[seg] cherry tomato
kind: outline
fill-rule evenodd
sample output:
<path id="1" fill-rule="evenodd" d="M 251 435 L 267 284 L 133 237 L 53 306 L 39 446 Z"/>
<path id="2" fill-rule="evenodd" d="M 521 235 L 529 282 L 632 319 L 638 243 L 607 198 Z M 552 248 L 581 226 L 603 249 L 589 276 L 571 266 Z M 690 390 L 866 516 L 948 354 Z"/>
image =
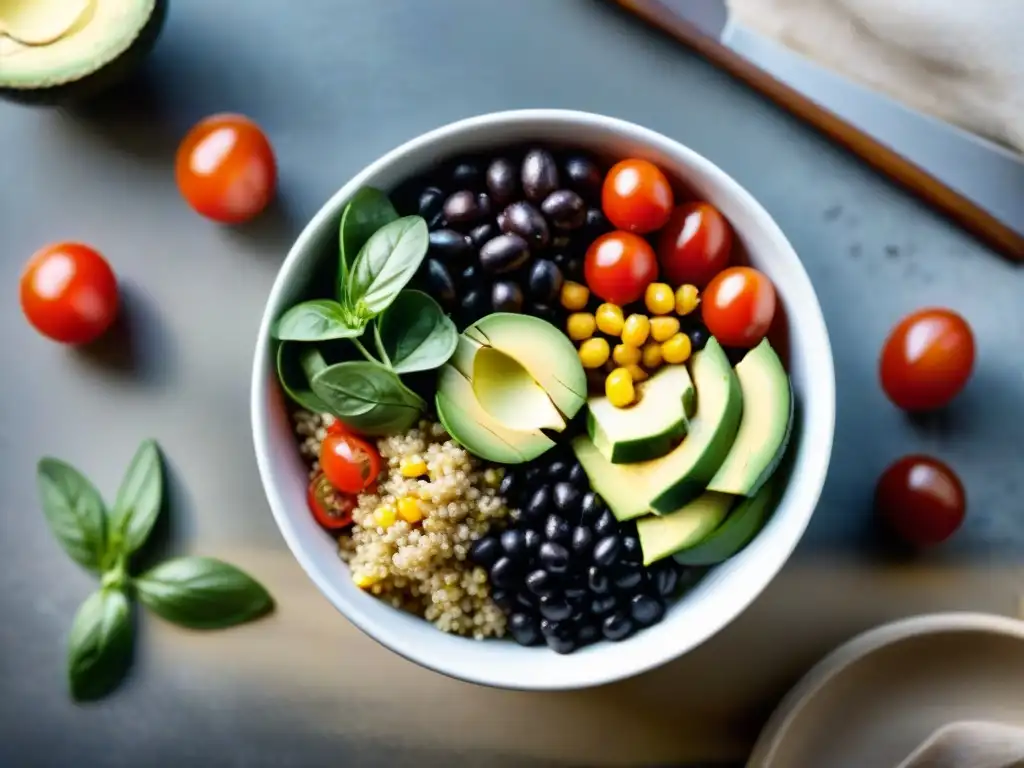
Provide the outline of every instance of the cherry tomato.
<path id="1" fill-rule="evenodd" d="M 326 434 L 333 435 L 352 434 L 348 427 L 336 418 L 330 425 L 326 427 Z"/>
<path id="2" fill-rule="evenodd" d="M 922 455 L 908 455 L 894 462 L 881 476 L 876 487 L 875 498 L 876 511 L 884 522 L 905 541 L 915 546 L 923 547 L 940 543 L 950 537 L 961 526 L 965 513 L 966 499 L 963 485 L 952 469 L 937 459 Z"/>
<path id="3" fill-rule="evenodd" d="M 974 339 L 970 328 L 963 318 L 952 310 L 930 308 L 917 311 L 907 316 L 894 327 L 885 343 L 880 361 L 880 375 L 882 387 L 892 402 L 903 410 L 916 411 L 943 407 L 960 392 L 971 375 L 975 354 Z"/>
<path id="4" fill-rule="evenodd" d="M 647 286 L 659 277 L 657 261 L 653 250 L 647 241 L 637 235 L 616 230 L 598 238 L 588 247 L 584 265 L 585 279 L 592 292 L 605 301 L 621 306 L 637 301 L 643 296 Z"/>
<path id="5" fill-rule="evenodd" d="M 234 224 L 249 220 L 261 212 L 270 202 L 276 188 L 276 163 L 271 145 L 258 125 L 244 116 L 233 114 L 219 114 L 204 119 L 193 127 L 179 146 L 176 159 L 176 179 L 181 194 L 191 207 L 204 216 L 223 223 Z"/>
<path id="6" fill-rule="evenodd" d="M 711 279 L 729 264 L 732 245 L 732 231 L 730 225 L 716 208 L 706 202 L 690 202 L 676 208 L 660 235 L 658 243 L 658 256 L 663 275 L 671 285 L 676 286 L 689 283 L 701 288 L 705 287 Z"/>
<path id="7" fill-rule="evenodd" d="M 352 511 L 356 505 L 356 500 L 351 496 L 341 494 L 334 488 L 321 471 L 311 481 L 307 490 L 307 504 L 314 517 L 321 526 L 329 530 L 336 530 L 346 527 L 352 523 Z"/>
<path id="8" fill-rule="evenodd" d="M 335 489 L 347 493 L 359 493 L 375 482 L 379 474 L 381 461 L 377 450 L 365 440 L 348 434 L 328 434 L 322 442 L 320 454 L 320 465 L 327 479 Z"/>
<path id="9" fill-rule="evenodd" d="M 20 300 L 23 313 L 36 330 L 55 341 L 68 344 L 85 344 L 95 340 L 111 326 L 117 314 L 119 302 L 117 280 L 110 266 L 100 253 L 82 244 L 65 242 L 46 246 L 35 253 L 26 264 L 20 280 Z"/>
<path id="10" fill-rule="evenodd" d="M 602 191 L 602 208 L 609 221 L 619 229 L 639 234 L 645 234 L 661 228 L 668 221 L 674 202 L 672 189 L 664 173 L 654 163 L 639 159 L 626 159 L 612 167 L 605 178 Z"/>
<path id="11" fill-rule="evenodd" d="M 762 272 L 749 267 L 730 267 L 719 273 L 703 292 L 701 302 L 703 320 L 709 331 L 722 345 L 740 347 L 753 347 L 763 339 L 771 325 L 776 308 L 776 294 L 773 284 Z"/>

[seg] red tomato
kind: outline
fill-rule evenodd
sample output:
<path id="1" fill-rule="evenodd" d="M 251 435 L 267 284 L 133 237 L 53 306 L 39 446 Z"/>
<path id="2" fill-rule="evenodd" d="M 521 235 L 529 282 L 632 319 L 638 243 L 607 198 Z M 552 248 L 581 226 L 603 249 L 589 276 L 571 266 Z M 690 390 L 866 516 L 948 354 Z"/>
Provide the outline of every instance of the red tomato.
<path id="1" fill-rule="evenodd" d="M 307 490 L 307 501 L 309 509 L 319 524 L 330 531 L 346 527 L 352 523 L 352 511 L 356 505 L 355 499 L 351 496 L 342 495 L 335 490 L 321 471 L 311 481 Z"/>
<path id="2" fill-rule="evenodd" d="M 320 460 L 321 469 L 332 486 L 342 492 L 354 494 L 362 491 L 375 482 L 380 472 L 381 457 L 373 446 L 360 438 L 347 434 L 328 434 L 321 443 Z"/>
<path id="3" fill-rule="evenodd" d="M 49 245 L 36 252 L 26 264 L 20 280 L 20 300 L 23 313 L 36 330 L 55 341 L 68 344 L 87 344 L 102 335 L 114 322 L 119 305 L 117 280 L 107 261 L 96 250 L 82 244 L 65 242 Z"/>
<path id="4" fill-rule="evenodd" d="M 719 273 L 706 288 L 701 297 L 702 317 L 711 334 L 723 345 L 739 347 L 753 347 L 763 339 L 771 325 L 776 307 L 776 294 L 773 284 L 762 272 L 749 267 L 731 267 Z"/>
<path id="5" fill-rule="evenodd" d="M 883 389 L 894 404 L 908 411 L 928 410 L 944 406 L 960 392 L 971 375 L 975 354 L 974 340 L 970 327 L 960 315 L 948 309 L 923 309 L 907 316 L 894 327 L 885 343 L 880 361 L 880 376 Z"/>
<path id="6" fill-rule="evenodd" d="M 952 469 L 937 459 L 922 455 L 910 455 L 900 459 L 887 468 L 876 485 L 875 500 L 876 511 L 887 525 L 906 542 L 919 547 L 937 544 L 949 538 L 960 526 L 965 514 L 966 499 L 963 485 Z"/>
<path id="7" fill-rule="evenodd" d="M 588 247 L 584 265 L 585 279 L 592 292 L 605 301 L 622 306 L 638 300 L 643 296 L 647 286 L 659 277 L 657 261 L 653 250 L 647 241 L 637 235 L 616 230 L 598 238 Z"/>
<path id="8" fill-rule="evenodd" d="M 605 178 L 602 191 L 602 208 L 609 221 L 619 229 L 639 234 L 645 234 L 661 228 L 668 221 L 674 202 L 672 189 L 664 173 L 654 163 L 639 159 L 626 159 L 612 167 Z"/>
<path id="9" fill-rule="evenodd" d="M 176 179 L 181 194 L 191 207 L 202 215 L 223 223 L 234 224 L 249 220 L 261 212 L 272 199 L 276 185 L 276 164 L 272 148 L 259 126 L 244 116 L 232 114 L 221 114 L 206 118 L 193 127 L 179 146 L 176 159 Z"/>
<path id="10" fill-rule="evenodd" d="M 676 208 L 660 235 L 658 245 L 658 256 L 663 275 L 671 285 L 678 286 L 689 283 L 701 288 L 705 287 L 711 279 L 728 265 L 732 244 L 732 231 L 730 225 L 717 209 L 705 202 L 690 202 Z"/>

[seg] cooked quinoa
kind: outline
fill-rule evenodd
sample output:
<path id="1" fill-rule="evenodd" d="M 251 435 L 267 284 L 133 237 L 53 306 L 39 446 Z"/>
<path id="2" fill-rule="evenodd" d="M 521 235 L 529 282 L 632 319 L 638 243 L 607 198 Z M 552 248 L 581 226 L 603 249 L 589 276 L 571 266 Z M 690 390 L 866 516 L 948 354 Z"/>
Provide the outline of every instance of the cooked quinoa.
<path id="1" fill-rule="evenodd" d="M 471 543 L 487 533 L 492 524 L 509 516 L 509 511 L 497 490 L 503 472 L 485 465 L 448 437 L 442 425 L 425 420 L 409 432 L 380 439 L 376 442 L 383 462 L 376 493 L 360 494 L 353 516 L 354 525 L 339 538 L 339 555 L 350 567 L 354 583 L 381 599 L 424 618 L 443 631 L 480 639 L 503 636 L 506 624 L 505 614 L 491 601 L 486 571 L 468 560 Z M 334 417 L 299 411 L 294 415 L 301 453 L 310 465 L 312 477 L 318 470 L 319 445 Z"/>

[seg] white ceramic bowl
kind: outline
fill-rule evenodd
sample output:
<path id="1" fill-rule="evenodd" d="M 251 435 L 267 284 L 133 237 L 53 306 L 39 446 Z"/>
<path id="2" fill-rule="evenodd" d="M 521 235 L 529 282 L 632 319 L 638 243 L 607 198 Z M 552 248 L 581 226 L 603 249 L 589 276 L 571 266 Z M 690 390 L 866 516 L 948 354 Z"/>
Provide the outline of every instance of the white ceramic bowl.
<path id="1" fill-rule="evenodd" d="M 526 110 L 490 114 L 458 121 L 425 134 L 393 150 L 363 169 L 331 198 L 301 233 L 281 268 L 267 302 L 256 345 L 251 396 L 253 435 L 259 470 L 273 514 L 290 549 L 317 586 L 343 615 L 374 639 L 408 659 L 445 674 L 476 683 L 518 689 L 568 689 L 598 685 L 640 673 L 686 653 L 719 631 L 752 602 L 786 562 L 808 524 L 826 477 L 834 433 L 834 367 L 826 326 L 814 291 L 796 253 L 769 214 L 741 186 L 711 162 L 668 137 L 628 122 L 594 114 L 559 110 Z M 274 319 L 301 296 L 318 262 L 337 258 L 338 226 L 342 209 L 353 193 L 365 184 L 388 189 L 447 157 L 531 141 L 574 145 L 608 157 L 642 156 L 656 163 L 676 181 L 719 208 L 731 224 L 751 263 L 772 278 L 789 320 L 790 370 L 798 411 L 791 447 L 793 468 L 786 490 L 767 526 L 743 552 L 716 568 L 670 609 L 662 622 L 620 643 L 601 642 L 570 655 L 559 655 L 544 647 L 526 649 L 511 642 L 471 640 L 450 636 L 365 594 L 352 584 L 347 567 L 339 560 L 335 541 L 316 525 L 306 506 L 307 471 L 299 457 L 283 394 L 276 382 L 269 329 Z"/>

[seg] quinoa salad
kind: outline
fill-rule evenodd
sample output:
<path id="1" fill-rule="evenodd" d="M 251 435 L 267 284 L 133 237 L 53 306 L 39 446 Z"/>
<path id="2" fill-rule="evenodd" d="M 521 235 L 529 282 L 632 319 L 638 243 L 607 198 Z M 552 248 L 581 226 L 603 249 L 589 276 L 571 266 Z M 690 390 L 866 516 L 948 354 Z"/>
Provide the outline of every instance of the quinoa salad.
<path id="1" fill-rule="evenodd" d="M 601 642 L 621 642 L 657 623 L 706 571 L 740 553 L 769 520 L 782 484 L 776 471 L 788 446 L 794 403 L 788 374 L 771 338 L 777 298 L 769 277 L 743 264 L 726 217 L 643 158 L 598 158 L 572 147 L 537 144 L 447 160 L 389 190 L 365 187 L 354 194 L 342 213 L 334 279 L 285 311 L 274 323 L 278 379 L 289 398 L 298 450 L 309 468 L 308 512 L 338 544 L 338 572 L 371 598 L 420 617 L 441 631 L 485 642 L 503 639 L 564 654 Z"/>

